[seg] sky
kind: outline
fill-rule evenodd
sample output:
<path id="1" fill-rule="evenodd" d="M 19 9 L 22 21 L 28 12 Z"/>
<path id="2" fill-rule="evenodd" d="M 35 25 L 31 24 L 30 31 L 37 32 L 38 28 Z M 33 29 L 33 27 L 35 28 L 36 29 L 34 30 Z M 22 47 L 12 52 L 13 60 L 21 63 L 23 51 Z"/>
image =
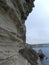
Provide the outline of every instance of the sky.
<path id="1" fill-rule="evenodd" d="M 26 27 L 26 42 L 30 44 L 38 44 L 45 43 L 49 43 L 49 0 L 35 0 L 34 4 L 35 6 L 33 9 L 33 10 L 29 15 L 25 23 Z"/>

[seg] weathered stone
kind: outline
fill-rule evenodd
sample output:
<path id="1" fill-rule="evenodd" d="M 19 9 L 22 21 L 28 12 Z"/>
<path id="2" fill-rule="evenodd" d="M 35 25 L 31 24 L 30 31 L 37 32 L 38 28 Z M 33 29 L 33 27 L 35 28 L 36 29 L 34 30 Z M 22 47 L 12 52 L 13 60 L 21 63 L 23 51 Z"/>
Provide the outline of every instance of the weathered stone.
<path id="1" fill-rule="evenodd" d="M 28 58 L 24 58 L 20 53 L 19 55 L 19 50 L 25 48 L 26 36 L 26 32 L 25 21 L 27 18 L 28 14 L 32 11 L 32 7 L 34 7 L 34 3 L 33 5 L 34 0 L 0 0 L 0 65 L 29 65 L 32 63 L 28 62 L 30 61 L 26 59 Z"/>
<path id="2" fill-rule="evenodd" d="M 38 65 L 37 61 L 38 59 L 38 55 L 33 49 L 29 48 L 26 48 L 22 49 L 18 52 L 32 64 L 30 65 Z"/>
<path id="3" fill-rule="evenodd" d="M 44 59 L 45 56 L 42 50 L 40 49 L 39 48 L 38 55 L 40 58 L 40 59 Z"/>

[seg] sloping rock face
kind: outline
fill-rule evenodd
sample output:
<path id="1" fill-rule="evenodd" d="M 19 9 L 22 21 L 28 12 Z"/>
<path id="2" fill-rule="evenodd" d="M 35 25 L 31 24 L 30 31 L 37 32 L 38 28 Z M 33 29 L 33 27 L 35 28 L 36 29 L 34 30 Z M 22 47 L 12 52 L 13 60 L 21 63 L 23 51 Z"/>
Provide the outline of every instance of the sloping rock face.
<path id="1" fill-rule="evenodd" d="M 19 50 L 25 48 L 26 36 L 26 32 L 25 21 L 27 18 L 28 14 L 32 11 L 32 7 L 34 7 L 34 3 L 33 5 L 34 0 L 0 0 L 0 65 L 29 65 L 32 63 L 28 61 L 30 60 L 27 60 L 27 58 L 24 58 L 19 52 Z"/>
<path id="2" fill-rule="evenodd" d="M 38 65 L 37 59 L 38 61 L 38 55 L 33 49 L 29 48 L 26 47 L 26 48 L 20 50 L 19 53 L 31 63 L 31 65 Z"/>

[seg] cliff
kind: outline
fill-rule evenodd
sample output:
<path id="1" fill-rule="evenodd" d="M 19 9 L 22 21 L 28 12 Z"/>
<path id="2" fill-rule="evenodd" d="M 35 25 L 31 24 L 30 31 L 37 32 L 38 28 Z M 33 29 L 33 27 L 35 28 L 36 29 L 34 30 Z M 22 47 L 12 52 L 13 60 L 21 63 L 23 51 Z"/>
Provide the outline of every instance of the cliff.
<path id="1" fill-rule="evenodd" d="M 34 6 L 33 2 L 34 4 L 34 0 L 0 0 L 0 65 L 30 65 L 31 64 L 32 65 L 32 63 L 33 62 L 29 60 L 28 61 L 28 57 L 29 57 L 30 60 L 30 58 L 28 55 L 27 57 L 28 54 L 23 56 L 23 54 L 22 56 L 19 52 L 20 50 L 25 48 L 26 38 L 26 32 L 25 21 L 27 18 L 27 17 L 32 10 L 32 6 L 33 8 Z M 30 54 L 29 50 L 30 51 L 32 50 L 25 49 L 26 51 L 22 53 L 26 53 L 28 50 L 29 53 Z M 31 59 L 32 61 L 33 58 Z M 34 65 L 35 65 L 37 64 L 33 64 Z M 33 52 L 33 50 L 31 51 Z"/>

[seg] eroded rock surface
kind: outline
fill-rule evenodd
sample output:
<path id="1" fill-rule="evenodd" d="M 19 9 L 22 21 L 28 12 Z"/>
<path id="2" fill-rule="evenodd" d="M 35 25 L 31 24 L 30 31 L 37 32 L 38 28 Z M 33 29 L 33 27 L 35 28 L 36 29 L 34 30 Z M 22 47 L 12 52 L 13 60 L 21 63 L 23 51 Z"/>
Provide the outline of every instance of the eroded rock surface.
<path id="1" fill-rule="evenodd" d="M 31 63 L 26 59 L 28 58 L 24 58 L 19 52 L 19 50 L 25 48 L 26 36 L 26 32 L 25 21 L 27 18 L 28 14 L 32 11 L 32 7 L 34 7 L 34 3 L 33 5 L 34 1 L 35 0 L 0 0 L 0 65 L 30 65 Z"/>
<path id="2" fill-rule="evenodd" d="M 33 49 L 29 48 L 26 48 L 22 49 L 18 52 L 32 64 L 30 65 L 38 65 L 37 61 L 38 59 L 38 55 Z"/>

